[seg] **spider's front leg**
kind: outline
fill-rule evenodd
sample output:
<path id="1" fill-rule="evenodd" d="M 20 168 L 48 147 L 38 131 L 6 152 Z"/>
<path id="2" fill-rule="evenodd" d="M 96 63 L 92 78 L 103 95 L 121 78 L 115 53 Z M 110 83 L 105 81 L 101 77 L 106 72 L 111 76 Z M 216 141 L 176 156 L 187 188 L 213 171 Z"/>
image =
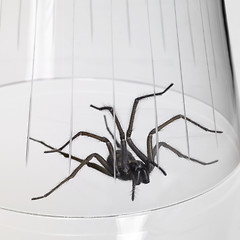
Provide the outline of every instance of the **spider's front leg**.
<path id="1" fill-rule="evenodd" d="M 114 141 L 114 135 L 111 131 L 108 125 L 107 120 L 105 114 L 104 117 L 105 126 L 108 132 L 111 136 Z M 119 148 L 121 148 L 121 144 L 116 140 L 116 146 Z"/>
<path id="2" fill-rule="evenodd" d="M 159 166 L 150 158 L 143 153 L 134 143 L 131 138 L 132 131 L 133 129 L 133 125 L 136 113 L 137 107 L 140 101 L 144 99 L 156 96 L 160 96 L 167 92 L 173 85 L 173 83 L 166 88 L 166 89 L 161 92 L 160 92 L 153 94 L 144 95 L 136 98 L 134 101 L 132 108 L 129 124 L 127 132 L 127 140 L 128 144 L 135 153 L 144 163 L 148 165 L 148 168 L 151 169 L 150 164 L 160 169 L 165 176 L 167 175 L 165 171 Z"/>
<path id="3" fill-rule="evenodd" d="M 125 134 L 123 130 L 119 120 L 115 112 L 114 111 L 113 107 L 109 106 L 101 107 L 97 107 L 91 104 L 90 107 L 94 108 L 95 109 L 100 111 L 104 111 L 106 110 L 110 112 L 113 118 L 114 116 L 115 120 L 115 123 L 118 129 L 121 141 L 122 140 L 126 139 L 125 138 Z"/>
<path id="4" fill-rule="evenodd" d="M 127 146 L 125 136 L 125 134 L 118 118 L 113 108 L 114 107 L 109 106 L 101 107 L 97 107 L 93 105 L 91 105 L 89 106 L 95 109 L 100 111 L 104 111 L 106 110 L 110 112 L 112 116 L 115 120 L 115 123 L 119 132 L 121 142 L 119 144 L 116 140 L 116 145 L 120 147 L 118 148 L 121 148 L 121 155 L 122 155 L 120 160 L 121 162 L 122 167 L 122 171 L 126 173 L 129 171 L 129 168 L 127 160 L 128 156 Z M 107 129 L 108 130 L 109 130 L 106 122 L 105 122 Z M 110 130 L 109 133 L 111 134 Z"/>
<path id="5" fill-rule="evenodd" d="M 173 83 L 171 83 L 164 91 L 153 94 L 144 95 L 136 98 L 134 101 L 132 108 L 131 115 L 128 128 L 127 133 L 127 138 L 130 138 L 132 133 L 133 125 L 136 113 L 137 107 L 140 101 L 144 99 L 156 96 L 160 96 L 167 92 L 173 85 Z"/>
<path id="6" fill-rule="evenodd" d="M 135 181 L 133 175 L 132 177 L 132 191 L 131 198 L 133 202 L 135 198 L 135 192 L 136 186 Z"/>

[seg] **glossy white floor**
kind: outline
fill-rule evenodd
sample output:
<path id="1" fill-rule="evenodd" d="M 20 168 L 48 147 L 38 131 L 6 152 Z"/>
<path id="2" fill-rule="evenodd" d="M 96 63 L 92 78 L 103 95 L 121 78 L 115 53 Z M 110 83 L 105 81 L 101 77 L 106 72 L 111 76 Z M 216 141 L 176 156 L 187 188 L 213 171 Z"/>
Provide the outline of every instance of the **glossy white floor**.
<path id="1" fill-rule="evenodd" d="M 219 186 L 205 194 L 189 201 L 168 208 L 142 213 L 117 217 L 101 218 L 75 218 L 45 217 L 28 214 L 23 214 L 5 210 L 1 210 L 1 228 L 0 235 L 2 239 L 37 239 L 35 240 L 72 239 L 107 239 L 125 239 L 151 239 L 156 240 L 160 238 L 166 240 L 179 239 L 177 240 L 196 239 L 208 239 L 235 240 L 239 233 L 239 208 L 240 194 L 239 190 L 240 186 L 240 180 L 239 176 L 240 172 L 239 166 L 230 177 Z"/>

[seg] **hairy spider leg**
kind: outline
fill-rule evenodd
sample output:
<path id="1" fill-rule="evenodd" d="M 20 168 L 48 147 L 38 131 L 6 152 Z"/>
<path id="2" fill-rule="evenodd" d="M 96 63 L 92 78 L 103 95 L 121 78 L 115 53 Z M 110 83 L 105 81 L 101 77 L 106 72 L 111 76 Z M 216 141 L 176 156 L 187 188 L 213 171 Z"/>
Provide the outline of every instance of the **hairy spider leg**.
<path id="1" fill-rule="evenodd" d="M 158 93 L 152 94 L 144 95 L 140 97 L 137 97 L 134 101 L 132 108 L 132 110 L 131 114 L 128 128 L 127 133 L 127 138 L 130 138 L 132 133 L 133 125 L 135 117 L 136 111 L 139 101 L 144 99 L 147 98 L 157 96 L 163 95 L 166 92 L 175 84 L 171 83 L 164 91 Z"/>
<path id="2" fill-rule="evenodd" d="M 125 136 L 125 134 L 123 130 L 115 111 L 115 123 L 118 129 L 120 137 L 121 142 L 120 146 L 121 144 L 122 160 L 121 158 L 122 171 L 127 173 L 129 169 L 129 167 L 127 161 L 127 157 L 128 153 L 127 150 L 127 146 Z M 110 112 L 112 116 L 113 118 L 114 116 L 114 112 L 113 107 L 109 106 L 101 107 L 97 107 L 93 105 L 91 105 L 89 106 L 97 110 L 102 111 L 106 110 Z"/>
<path id="3" fill-rule="evenodd" d="M 171 146 L 165 142 L 159 142 L 158 144 L 158 148 L 163 147 L 168 149 L 177 155 L 178 157 L 187 159 L 200 164 L 203 165 L 210 165 L 215 163 L 219 161 L 217 160 L 209 162 L 203 162 L 194 158 L 190 158 L 186 155 L 183 154 L 176 149 Z M 153 157 L 157 156 L 156 155 L 157 150 L 156 145 L 155 145 L 153 149 Z"/>
<path id="4" fill-rule="evenodd" d="M 79 132 L 73 136 L 71 140 L 73 141 L 74 140 L 78 137 L 81 136 L 85 136 L 96 139 L 102 142 L 106 143 L 110 155 L 113 156 L 113 147 L 111 143 L 107 138 L 96 135 L 88 132 L 82 131 Z M 44 152 L 46 153 L 51 153 L 59 151 L 57 150 L 61 150 L 63 149 L 68 145 L 70 144 L 70 140 L 68 141 L 64 144 L 64 145 L 59 148 L 55 150 L 47 151 Z"/>
<path id="5" fill-rule="evenodd" d="M 154 94 L 152 94 L 144 95 L 135 99 L 133 104 L 131 114 L 128 128 L 127 133 L 127 140 L 128 144 L 130 147 L 135 153 L 144 163 L 148 165 L 151 164 L 158 167 L 162 172 L 165 176 L 166 174 L 166 173 L 162 168 L 155 164 L 153 160 L 148 158 L 143 152 L 139 150 L 132 140 L 131 137 L 133 126 L 134 121 L 136 113 L 136 111 L 139 101 L 143 99 L 155 96 L 159 96 L 162 95 L 170 89 L 173 85 L 173 83 L 171 83 L 164 91 Z M 149 168 L 150 170 L 150 167 Z"/>
<path id="6" fill-rule="evenodd" d="M 86 159 L 82 161 L 78 167 L 66 178 L 62 181 L 56 186 L 48 192 L 45 194 L 41 196 L 32 198 L 32 200 L 37 200 L 48 197 L 51 194 L 55 191 L 61 186 L 68 181 L 74 178 L 76 175 L 81 169 L 81 168 L 94 158 L 96 158 L 100 163 L 102 160 L 106 161 L 103 158 L 103 157 L 96 153 L 92 153 L 94 154 L 90 154 Z"/>
<path id="7" fill-rule="evenodd" d="M 154 94 L 150 94 L 139 97 L 134 100 L 134 102 L 130 119 L 129 126 L 127 132 L 127 142 L 130 147 L 141 160 L 146 164 L 151 164 L 158 167 L 162 172 L 166 176 L 166 172 L 160 167 L 156 165 L 153 161 L 149 160 L 147 156 L 139 150 L 135 144 L 133 142 L 131 138 L 132 129 L 137 107 L 139 101 L 145 98 L 161 95 L 163 94 L 170 89 L 173 85 L 173 83 L 172 82 L 164 91 Z M 121 148 L 124 156 L 127 156 L 127 147 L 126 144 L 125 135 L 120 123 L 116 115 L 115 116 L 115 122 L 119 131 L 121 142 Z M 104 110 L 108 110 L 114 117 L 113 108 L 109 106 L 102 107 L 100 108 L 93 105 L 90 105 L 90 107 L 94 108 L 101 111 Z M 126 172 L 128 168 L 126 160 L 127 160 L 127 157 L 125 159 L 123 156 L 123 160 L 122 165 L 123 165 Z"/>
<path id="8" fill-rule="evenodd" d="M 121 140 L 125 140 L 125 134 L 123 130 L 119 120 L 115 112 L 115 122 L 119 132 L 120 138 Z M 102 111 L 106 110 L 110 112 L 113 117 L 114 117 L 114 114 L 113 107 L 108 106 L 102 107 L 97 107 L 91 104 L 90 107 L 91 107 L 97 110 Z"/>
<path id="9" fill-rule="evenodd" d="M 99 164 L 89 162 L 88 161 L 87 166 L 103 173 L 107 175 L 112 177 L 113 175 L 112 169 L 109 166 L 106 160 L 105 160 L 101 162 L 102 166 L 97 165 Z M 30 139 L 43 145 L 53 150 L 54 150 L 66 158 L 69 158 L 69 154 L 65 152 L 63 152 L 49 145 L 44 142 L 30 137 Z M 72 155 L 71 154 L 71 158 L 76 161 L 80 163 L 84 161 L 84 160 Z M 103 166 L 105 167 L 102 167 Z"/>
<path id="10" fill-rule="evenodd" d="M 135 197 L 136 184 L 135 181 L 133 174 L 131 174 L 132 182 L 132 187 L 131 196 L 131 200 L 134 201 Z M 160 167 L 155 163 L 154 163 L 156 167 Z"/>
<path id="11" fill-rule="evenodd" d="M 135 181 L 133 175 L 132 177 L 132 191 L 131 198 L 133 202 L 135 198 L 135 192 L 136 186 Z"/>
<path id="12" fill-rule="evenodd" d="M 123 153 L 123 156 L 126 156 L 125 158 L 123 157 L 122 161 L 123 171 L 125 170 L 126 172 L 128 169 L 127 162 L 127 147 L 125 137 L 125 135 L 122 129 L 120 122 L 115 114 L 115 122 L 119 131 L 121 142 L 121 149 Z M 167 175 L 165 171 L 153 161 L 149 160 L 146 155 L 143 154 L 135 145 L 130 137 L 127 137 L 127 142 L 130 147 L 135 153 L 145 164 L 149 164 L 149 163 L 158 168 L 165 176 Z M 129 126 L 131 126 L 131 130 L 132 132 L 132 127 L 135 114 L 137 105 L 140 99 L 154 96 L 154 94 L 149 94 L 135 99 L 134 103 L 130 120 Z M 97 107 L 93 105 L 90 105 L 90 107 L 94 108 L 101 111 L 104 110 L 109 110 L 113 117 L 113 108 L 108 106 L 102 107 Z M 169 88 L 173 86 L 173 84 L 170 84 L 163 92 L 155 94 L 158 95 L 160 95 L 165 93 Z M 131 122 L 132 120 L 132 124 Z"/>
<path id="13" fill-rule="evenodd" d="M 145 164 L 149 166 L 150 163 L 151 165 L 156 167 L 166 176 L 167 174 L 164 169 L 159 166 L 157 166 L 159 165 L 150 159 L 139 150 L 136 146 L 131 139 L 130 137 L 129 139 L 127 139 L 128 144 L 130 147 L 135 153 Z M 150 170 L 150 167 L 149 168 Z"/>
<path id="14" fill-rule="evenodd" d="M 183 119 L 204 130 L 211 133 L 224 133 L 221 131 L 217 131 L 209 129 L 194 121 L 187 117 L 185 119 L 185 116 L 181 114 L 179 114 L 171 118 L 162 124 L 158 126 L 158 132 L 165 127 L 170 124 L 179 119 Z M 152 135 L 156 133 L 156 129 L 154 127 L 149 133 L 147 139 L 147 146 L 148 158 L 154 161 L 154 159 L 152 151 Z"/>
<path id="15" fill-rule="evenodd" d="M 106 128 L 109 134 L 111 135 L 112 139 L 114 139 L 114 136 L 109 127 L 107 121 L 105 114 L 104 116 L 104 120 Z M 118 148 L 122 148 L 121 147 L 120 143 L 116 140 L 116 144 Z"/>

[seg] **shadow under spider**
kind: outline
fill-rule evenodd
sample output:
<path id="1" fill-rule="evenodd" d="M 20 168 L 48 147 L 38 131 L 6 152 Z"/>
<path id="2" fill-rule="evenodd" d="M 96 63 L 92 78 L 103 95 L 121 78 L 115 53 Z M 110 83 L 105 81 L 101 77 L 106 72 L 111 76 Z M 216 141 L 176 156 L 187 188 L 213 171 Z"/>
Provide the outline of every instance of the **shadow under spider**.
<path id="1" fill-rule="evenodd" d="M 157 148 L 165 148 L 176 154 L 178 157 L 187 159 L 193 162 L 203 165 L 210 165 L 219 161 L 215 160 L 210 162 L 203 162 L 194 158 L 187 156 L 165 142 L 160 142 L 153 147 L 152 138 L 156 132 L 156 128 L 153 128 L 149 133 L 147 137 L 147 154 L 145 154 L 136 146 L 131 138 L 132 130 L 138 103 L 142 100 L 151 97 L 160 96 L 167 92 L 174 84 L 170 84 L 164 91 L 154 94 L 143 95 L 135 99 L 132 107 L 130 119 L 127 131 L 125 134 L 119 120 L 113 108 L 110 106 L 99 107 L 92 105 L 89 106 L 100 111 L 108 111 L 113 117 L 120 136 L 120 141 L 116 140 L 116 150 L 115 152 L 112 144 L 109 139 L 86 131 L 81 131 L 74 135 L 72 138 L 59 148 L 52 147 L 44 142 L 30 137 L 30 139 L 47 147 L 52 150 L 45 151 L 45 153 L 58 153 L 68 159 L 70 155 L 62 150 L 79 136 L 86 136 L 97 140 L 106 144 L 109 155 L 106 160 L 99 153 L 93 153 L 89 155 L 84 159 L 81 159 L 75 156 L 71 155 L 71 159 L 79 162 L 79 166 L 74 169 L 72 173 L 53 188 L 42 196 L 32 198 L 32 200 L 36 200 L 48 197 L 51 194 L 66 182 L 75 177 L 84 165 L 94 169 L 108 176 L 112 177 L 116 176 L 116 178 L 125 181 L 129 180 L 132 181 L 132 193 L 131 199 L 134 200 L 135 196 L 135 188 L 142 183 L 147 185 L 150 181 L 150 174 L 155 167 L 158 168 L 166 177 L 167 173 L 154 161 L 157 152 Z M 222 131 L 211 130 L 207 128 L 187 117 L 181 114 L 178 114 L 157 127 L 158 132 L 170 124 L 179 119 L 182 119 L 189 122 L 202 130 L 212 133 L 222 133 Z M 104 118 L 106 129 L 114 140 L 114 136 L 109 128 L 107 122 L 105 114 Z M 100 164 L 90 162 L 94 157 Z M 130 150 L 136 154 L 139 160 L 135 159 Z M 114 159 L 116 159 L 115 165 L 114 163 Z"/>

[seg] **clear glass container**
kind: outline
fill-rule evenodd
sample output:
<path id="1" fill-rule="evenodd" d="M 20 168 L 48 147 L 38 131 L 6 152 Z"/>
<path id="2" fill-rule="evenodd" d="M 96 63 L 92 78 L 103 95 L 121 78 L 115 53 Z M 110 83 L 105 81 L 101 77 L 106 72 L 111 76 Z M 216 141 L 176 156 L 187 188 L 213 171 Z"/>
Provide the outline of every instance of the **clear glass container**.
<path id="1" fill-rule="evenodd" d="M 11 239 L 80 239 L 185 239 L 234 239 L 235 224 L 231 224 L 238 194 L 234 194 L 239 185 L 239 124 L 237 99 L 226 26 L 224 3 L 220 0 L 37 0 L 1 0 L 0 17 L 0 109 L 1 113 L 0 124 L 0 196 L 0 236 Z M 109 140 L 113 148 L 113 166 L 121 161 L 114 154 L 123 149 L 123 143 L 127 140 L 127 148 L 136 160 L 152 166 L 150 155 L 153 146 L 155 166 L 152 171 L 148 170 L 150 183 L 142 183 L 133 187 L 136 172 L 128 173 L 129 180 L 122 181 L 110 163 L 104 169 L 97 159 L 93 159 L 79 171 L 80 161 L 95 152 L 107 161 L 109 153 L 105 138 Z M 46 197 L 38 200 L 31 199 L 44 195 L 69 176 L 73 176 L 74 171 L 78 171 L 76 175 Z M 125 134 L 120 149 L 117 145 L 120 140 L 119 127 L 113 122 L 118 118 Z M 70 139 L 69 144 L 59 152 L 43 153 L 52 149 L 58 149 Z M 135 110 L 133 105 L 135 99 L 149 94 L 153 96 L 140 100 Z M 113 115 L 107 110 L 97 111 L 102 107 L 114 107 Z M 79 131 L 84 131 L 83 136 L 72 139 Z M 166 176 L 158 169 L 157 164 L 166 172 Z M 113 136 L 108 132 L 105 119 Z M 131 114 L 135 111 L 134 122 Z M 155 147 L 160 141 L 159 150 Z"/>

